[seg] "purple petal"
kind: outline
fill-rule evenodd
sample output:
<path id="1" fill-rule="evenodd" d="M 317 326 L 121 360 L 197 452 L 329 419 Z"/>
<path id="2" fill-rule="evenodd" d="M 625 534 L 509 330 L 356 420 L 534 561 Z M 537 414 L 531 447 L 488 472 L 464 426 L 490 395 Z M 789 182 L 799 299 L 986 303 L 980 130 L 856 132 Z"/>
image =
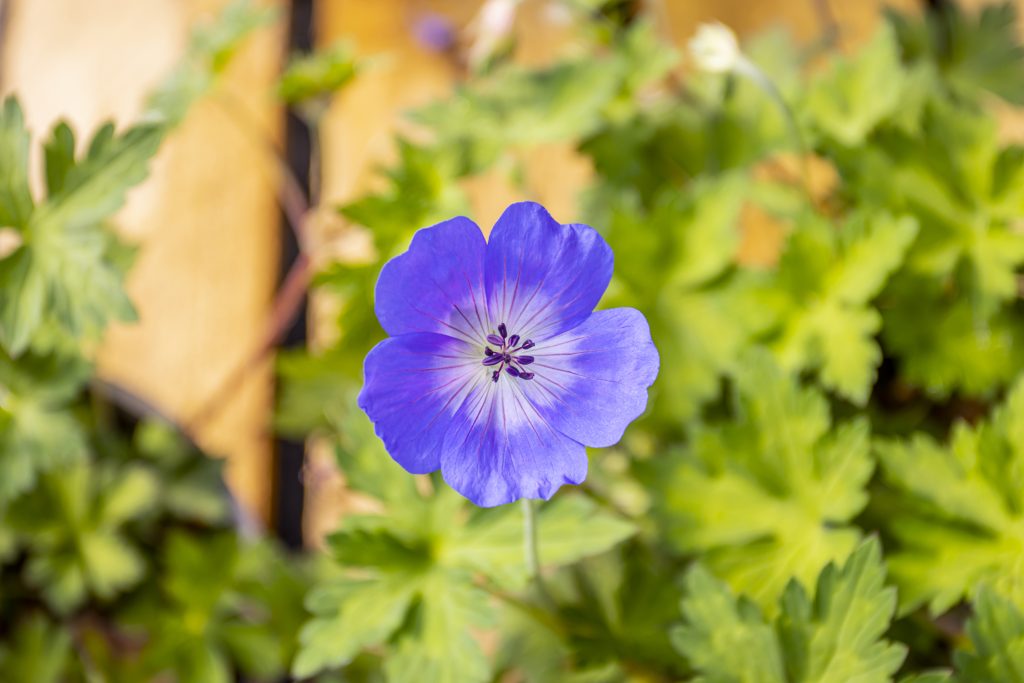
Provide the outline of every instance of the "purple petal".
<path id="1" fill-rule="evenodd" d="M 488 507 L 504 504 L 523 498 L 550 498 L 562 484 L 580 484 L 587 475 L 587 458 L 584 446 L 559 432 L 533 408 L 516 386 L 523 383 L 512 377 L 503 377 L 498 381 L 474 390 L 458 412 L 443 445 L 441 460 L 442 473 L 446 482 L 476 505 Z"/>
<path id="2" fill-rule="evenodd" d="M 655 380 L 659 367 L 659 355 L 652 341 L 647 321 L 639 311 L 628 307 L 594 312 L 585 322 L 557 337 L 538 343 L 532 351 L 535 361 L 530 367 L 535 376 L 532 382 L 524 385 L 524 391 L 539 413 L 556 429 L 575 440 L 592 447 L 605 447 L 619 442 L 627 425 L 642 414 L 647 404 L 647 389 Z"/>
<path id="3" fill-rule="evenodd" d="M 431 332 L 450 336 L 477 344 L 487 333 L 488 325 L 483 282 L 486 243 L 478 226 L 467 218 L 458 217 L 419 231 L 414 236 L 407 252 L 392 259 L 384 265 L 376 286 L 375 303 L 376 314 L 383 328 L 392 336 L 416 332 Z"/>
<path id="4" fill-rule="evenodd" d="M 613 254 L 606 242 L 593 228 L 583 225 L 559 225 L 540 204 L 525 202 L 511 205 L 497 221 L 487 244 L 485 279 L 489 310 L 493 320 L 507 323 L 509 331 L 535 341 L 556 335 L 577 325 L 588 317 L 607 288 L 613 269 Z"/>
<path id="5" fill-rule="evenodd" d="M 481 367 L 479 353 L 474 347 L 448 336 L 429 333 L 413 333 L 385 339 L 368 353 L 364 366 L 365 382 L 357 402 L 374 423 L 377 435 L 382 439 L 389 454 L 407 471 L 418 474 L 434 471 L 440 467 L 442 444 L 454 415 L 475 386 L 490 382 L 488 372 Z"/>

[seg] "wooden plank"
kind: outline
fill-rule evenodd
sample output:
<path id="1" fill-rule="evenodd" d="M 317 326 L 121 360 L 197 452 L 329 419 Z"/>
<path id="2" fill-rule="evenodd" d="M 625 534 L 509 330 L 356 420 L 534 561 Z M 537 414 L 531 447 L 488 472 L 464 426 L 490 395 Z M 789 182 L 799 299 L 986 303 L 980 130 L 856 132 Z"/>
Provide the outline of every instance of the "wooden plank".
<path id="1" fill-rule="evenodd" d="M 134 193 L 117 222 L 126 236 L 143 247 L 129 279 L 129 291 L 140 312 L 139 324 L 112 327 L 99 354 L 100 375 L 136 393 L 179 419 L 189 417 L 258 343 L 277 277 L 278 216 L 274 200 L 274 181 L 264 151 L 214 102 L 203 102 L 169 140 L 153 166 L 152 178 Z M 182 55 L 190 26 L 198 19 L 211 17 L 223 0 L 91 0 L 10 0 L 3 53 L 2 90 L 20 94 L 35 134 L 43 134 L 57 117 L 67 117 L 83 132 L 109 116 L 126 123 L 138 113 L 144 96 Z M 273 384 L 269 365 L 254 373 L 226 408 L 198 434 L 202 446 L 228 457 L 227 473 L 230 485 L 245 507 L 266 520 L 270 509 L 272 454 L 266 428 Z M 265 31 L 253 40 L 226 76 L 223 87 L 248 110 L 258 126 L 271 132 L 279 127 L 280 113 L 268 95 L 282 55 L 282 31 Z"/>

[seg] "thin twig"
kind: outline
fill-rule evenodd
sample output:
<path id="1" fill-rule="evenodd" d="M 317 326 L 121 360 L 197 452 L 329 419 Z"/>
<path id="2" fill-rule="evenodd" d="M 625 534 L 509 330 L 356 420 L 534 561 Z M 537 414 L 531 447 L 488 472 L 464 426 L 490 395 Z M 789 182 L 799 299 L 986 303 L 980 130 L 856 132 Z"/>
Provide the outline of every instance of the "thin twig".
<path id="1" fill-rule="evenodd" d="M 842 39 L 840 26 L 830 5 L 829 0 L 812 0 L 818 19 L 822 33 L 821 38 L 821 42 L 824 48 L 842 47 Z"/>
<path id="2" fill-rule="evenodd" d="M 283 151 L 273 142 L 273 138 L 263 127 L 255 115 L 250 112 L 247 106 L 240 98 L 226 91 L 220 91 L 214 101 L 221 106 L 226 114 L 244 130 L 247 136 L 270 156 L 278 173 L 281 183 L 278 189 L 278 201 L 301 248 L 307 245 L 305 218 L 312 203 L 308 201 L 303 187 L 291 169 Z"/>
<path id="3" fill-rule="evenodd" d="M 300 312 L 312 274 L 311 260 L 307 254 L 300 254 L 288 272 L 273 304 L 267 327 L 258 347 L 225 378 L 184 425 L 187 433 L 194 434 L 220 413 L 248 377 L 277 346 Z"/>
<path id="4" fill-rule="evenodd" d="M 313 272 L 312 263 L 309 254 L 308 218 L 311 214 L 310 204 L 301 185 L 289 166 L 282 152 L 263 131 L 260 125 L 238 98 L 225 94 L 218 101 L 229 115 L 239 122 L 270 155 L 279 171 L 278 200 L 299 245 L 299 255 L 291 266 L 274 300 L 264 333 L 257 347 L 221 381 L 184 425 L 185 432 L 192 436 L 220 413 L 253 371 L 272 353 L 299 315 Z M 313 130 L 317 122 L 310 122 L 312 145 L 318 144 L 319 138 Z M 319 164 L 319 157 L 313 157 L 312 162 Z M 319 179 L 318 168 L 315 177 Z"/>

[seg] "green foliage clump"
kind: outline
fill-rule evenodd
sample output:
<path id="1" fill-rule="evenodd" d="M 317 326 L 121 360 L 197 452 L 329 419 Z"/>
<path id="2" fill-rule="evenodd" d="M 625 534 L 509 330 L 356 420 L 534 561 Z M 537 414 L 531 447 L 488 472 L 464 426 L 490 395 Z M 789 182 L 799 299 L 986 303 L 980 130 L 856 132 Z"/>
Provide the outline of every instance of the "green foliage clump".
<path id="1" fill-rule="evenodd" d="M 1021 152 L 999 136 L 993 99 L 1020 104 L 1024 56 L 1009 3 L 970 13 L 946 6 L 921 16 L 889 12 L 873 37 L 857 50 L 840 52 L 823 43 L 803 50 L 783 31 L 768 32 L 742 45 L 748 65 L 727 73 L 701 73 L 680 64 L 637 3 L 570 3 L 579 19 L 573 50 L 544 66 L 524 68 L 499 55 L 448 97 L 412 114 L 429 136 L 401 142 L 381 188 L 339 208 L 342 218 L 369 231 L 377 258 L 359 266 L 328 266 L 316 284 L 338 303 L 337 342 L 317 355 L 291 354 L 279 363 L 284 382 L 277 422 L 291 433 L 315 433 L 333 442 L 349 488 L 377 500 L 379 515 L 348 517 L 328 545 L 338 578 L 320 585 L 307 600 L 314 617 L 302 634 L 297 673 L 337 668 L 360 680 L 411 680 L 413 670 L 435 680 L 624 681 L 961 681 L 1014 680 L 1020 623 L 1020 459 L 1022 314 L 1018 281 L 1024 260 Z M 466 210 L 465 178 L 502 175 L 528 199 L 537 195 L 524 160 L 552 145 L 570 146 L 594 170 L 566 222 L 587 221 L 603 233 L 616 254 L 615 276 L 601 306 L 635 306 L 647 316 L 663 362 L 646 414 L 615 448 L 594 456 L 583 492 L 564 492 L 540 511 L 541 556 L 547 566 L 543 586 L 523 583 L 508 512 L 468 513 L 434 477 L 401 493 L 365 467 L 387 459 L 354 402 L 365 352 L 384 335 L 373 317 L 373 283 L 383 261 L 404 249 L 414 230 Z M 557 514 L 586 501 L 638 531 L 593 546 L 594 557 L 561 557 Z M 500 645 L 486 658 L 476 637 L 496 632 Z M 599 538 L 606 525 L 597 515 L 580 529 Z M 346 628 L 357 612 L 372 617 L 373 628 Z M 500 545 L 504 570 L 481 558 Z M 665 607 L 682 600 L 682 616 Z M 410 510 L 416 526 L 402 529 Z"/>
<path id="2" fill-rule="evenodd" d="M 802 48 L 780 30 L 744 42 L 742 69 L 701 74 L 665 43 L 644 2 L 573 0 L 571 49 L 538 67 L 513 63 L 514 44 L 465 78 L 451 95 L 412 113 L 418 134 L 395 141 L 396 155 L 375 189 L 335 209 L 348 230 L 364 231 L 374 247 L 362 259 L 318 264 L 311 287 L 335 303 L 328 348 L 281 354 L 276 430 L 332 448 L 346 484 L 346 512 L 318 555 L 303 562 L 241 532 L 218 468 L 166 422 L 126 415 L 120 400 L 93 377 L 91 355 L 107 324 L 135 316 L 122 284 L 133 253 L 108 224 L 190 103 L 211 89 L 244 36 L 273 17 L 242 2 L 231 4 L 220 22 L 196 34 L 184 61 L 152 96 L 140 122 L 121 131 L 104 126 L 83 146 L 65 123 L 44 139 L 42 193 L 28 179 L 30 136 L 15 98 L 0 107 L 0 228 L 14 247 L 0 256 L 0 614 L 0 681 L 137 683 L 301 680 L 371 682 L 557 682 L 859 683 L 1024 682 L 1024 445 L 1024 323 L 1019 280 L 1024 263 L 1024 152 L 1001 138 L 994 102 L 1024 104 L 1024 54 L 1010 3 L 968 13 L 946 4 L 921 16 L 890 12 L 869 42 L 847 53 L 823 44 Z M 615 275 L 601 307 L 638 307 L 649 321 L 663 364 L 646 413 L 616 446 L 593 454 L 587 482 L 537 509 L 539 577 L 524 556 L 522 518 L 517 508 L 475 509 L 434 476 L 411 477 L 391 461 L 356 402 L 366 352 L 383 337 L 372 307 L 381 264 L 405 248 L 416 229 L 470 210 L 467 179 L 501 175 L 525 198 L 536 198 L 526 160 L 552 146 L 571 149 L 591 170 L 574 215 L 557 217 L 598 227 L 616 253 Z M 294 59 L 277 84 L 277 96 L 317 127 L 329 96 L 365 73 L 350 47 Z"/>
<path id="3" fill-rule="evenodd" d="M 18 101 L 10 96 L 0 108 L 0 225 L 14 245 L 0 257 L 0 615 L 0 680 L 16 683 L 139 683 L 153 681 L 229 683 L 240 671 L 254 680 L 273 681 L 287 673 L 297 645 L 296 635 L 307 615 L 301 604 L 311 580 L 309 571 L 269 542 L 243 537 L 217 462 L 203 454 L 177 429 L 118 389 L 104 385 L 95 377 L 92 359 L 97 343 L 110 322 L 134 320 L 136 314 L 123 285 L 134 251 L 111 230 L 110 221 L 130 190 L 145 179 L 150 161 L 193 101 L 205 93 L 252 29 L 265 22 L 265 13 L 235 2 L 216 23 L 199 31 L 184 63 L 158 88 L 140 122 L 120 131 L 106 123 L 83 145 L 67 123 L 59 122 L 42 142 L 43 195 L 34 197 L 28 175 L 31 137 Z"/>

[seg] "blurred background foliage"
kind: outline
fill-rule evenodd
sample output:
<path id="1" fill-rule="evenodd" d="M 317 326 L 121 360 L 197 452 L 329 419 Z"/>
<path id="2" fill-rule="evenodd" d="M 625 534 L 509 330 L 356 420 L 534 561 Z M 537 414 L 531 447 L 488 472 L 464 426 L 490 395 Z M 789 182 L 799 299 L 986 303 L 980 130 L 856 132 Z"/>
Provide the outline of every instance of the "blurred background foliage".
<path id="1" fill-rule="evenodd" d="M 571 0 L 546 7 L 573 36 L 554 58 L 531 66 L 514 61 L 516 1 L 491 0 L 462 35 L 441 16 L 425 15 L 413 29 L 426 46 L 449 57 L 464 76 L 454 93 L 416 110 L 378 184 L 351 202 L 319 206 L 320 129 L 333 97 L 354 82 L 374 79 L 386 57 L 365 59 L 347 42 L 290 61 L 272 91 L 307 125 L 313 148 L 309 195 L 284 175 L 281 203 L 302 248 L 274 304 L 265 352 L 278 343 L 307 285 L 321 302 L 317 348 L 279 353 L 275 430 L 331 454 L 344 477 L 347 510 L 317 552 L 286 553 L 232 500 L 219 467 L 192 443 L 195 423 L 170 419 L 95 376 L 94 351 L 108 324 L 136 316 L 122 283 L 136 253 L 109 225 L 128 191 L 146 177 L 150 159 L 193 104 L 210 95 L 247 36 L 281 17 L 241 1 L 195 32 L 185 59 L 151 95 L 136 125 L 84 135 L 58 123 L 35 153 L 18 99 L 8 98 L 0 112 L 0 678 L 18 683 L 276 680 L 432 682 L 588 682 L 697 680 L 723 683 L 1024 682 L 1024 326 L 1019 277 L 1024 258 L 1024 153 L 1000 132 L 998 113 L 1024 103 L 1024 54 L 1013 4 L 968 10 L 937 2 L 926 12 L 890 12 L 863 46 L 841 50 L 835 25 L 807 45 L 776 28 L 742 41 L 744 67 L 707 72 L 665 40 L 657 1 Z M 595 225 L 616 251 L 616 275 L 601 306 L 636 306 L 648 317 L 663 360 L 647 413 L 616 447 L 593 452 L 586 485 L 561 492 L 538 513 L 544 583 L 527 580 L 518 508 L 474 509 L 434 477 L 410 477 L 391 461 L 355 403 L 364 355 L 383 335 L 373 314 L 373 286 L 382 263 L 405 248 L 415 230 L 472 209 L 466 184 L 488 173 L 502 174 L 521 199 L 540 196 L 525 162 L 530 151 L 554 143 L 572 148 L 591 169 L 575 213 L 555 217 Z M 343 240 L 314 236 L 317 222 L 344 225 Z M 29 157 L 43 158 L 42 183 L 30 178 Z"/>

